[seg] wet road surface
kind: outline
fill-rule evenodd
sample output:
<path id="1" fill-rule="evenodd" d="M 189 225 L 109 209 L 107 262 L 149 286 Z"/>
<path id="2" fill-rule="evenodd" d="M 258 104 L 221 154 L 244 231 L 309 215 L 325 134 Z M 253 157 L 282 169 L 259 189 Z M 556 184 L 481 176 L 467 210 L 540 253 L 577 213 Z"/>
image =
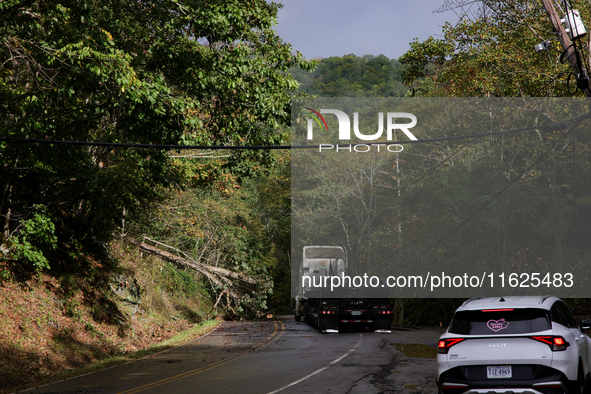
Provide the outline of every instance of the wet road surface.
<path id="1" fill-rule="evenodd" d="M 29 393 L 117 393 L 121 394 L 144 393 L 265 393 L 269 394 L 282 393 L 403 393 L 407 394 L 436 393 L 435 378 L 435 360 L 428 348 L 435 348 L 440 332 L 436 330 L 408 329 L 394 330 L 388 334 L 354 330 L 333 334 L 322 334 L 307 324 L 285 317 L 277 321 L 259 322 L 226 322 L 206 336 L 184 345 L 138 360 L 86 375 L 25 391 Z M 401 346 L 414 343 L 421 345 Z"/>

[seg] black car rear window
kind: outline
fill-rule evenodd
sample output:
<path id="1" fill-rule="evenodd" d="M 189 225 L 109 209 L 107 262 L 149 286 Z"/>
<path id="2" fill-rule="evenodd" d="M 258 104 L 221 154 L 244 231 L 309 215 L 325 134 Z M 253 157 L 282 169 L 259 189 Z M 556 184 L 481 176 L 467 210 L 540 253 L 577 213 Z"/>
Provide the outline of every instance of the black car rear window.
<path id="1" fill-rule="evenodd" d="M 471 311 L 458 311 L 454 316 L 450 326 L 449 332 L 462 335 L 498 335 L 532 333 L 547 330 L 551 328 L 551 324 L 548 311 L 540 309 L 499 309 Z"/>

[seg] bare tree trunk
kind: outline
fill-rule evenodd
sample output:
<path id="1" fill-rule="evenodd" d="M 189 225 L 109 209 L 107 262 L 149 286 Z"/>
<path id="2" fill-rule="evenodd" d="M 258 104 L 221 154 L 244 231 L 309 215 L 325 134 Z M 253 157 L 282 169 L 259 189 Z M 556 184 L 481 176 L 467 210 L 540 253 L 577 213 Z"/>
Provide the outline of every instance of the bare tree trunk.
<path id="1" fill-rule="evenodd" d="M 4 238 L 6 240 L 10 234 L 10 225 L 11 207 L 10 209 L 13 188 L 12 181 L 15 170 L 19 160 L 19 153 L 17 155 L 11 169 L 10 170 L 8 178 L 2 192 L 2 196 L 0 198 L 0 216 L 4 211 L 5 203 L 8 208 L 7 208 L 2 229 Z"/>
<path id="2" fill-rule="evenodd" d="M 395 310 L 398 310 L 398 314 L 396 320 L 396 324 L 401 327 L 404 323 L 404 299 L 397 299 L 393 302 L 395 302 L 394 306 Z"/>
<path id="3" fill-rule="evenodd" d="M 177 256 L 173 254 L 147 244 L 143 242 L 140 242 L 129 236 L 124 236 L 124 239 L 137 246 L 142 251 L 149 253 L 173 264 L 195 270 L 205 275 L 211 279 L 213 273 L 214 274 L 220 277 L 238 280 L 253 285 L 255 285 L 259 282 L 245 275 L 228 270 L 223 268 L 211 266 Z"/>
<path id="4" fill-rule="evenodd" d="M 6 241 L 10 235 L 10 221 L 11 215 L 12 209 L 11 211 L 12 190 L 14 188 L 10 184 L 6 200 L 8 207 L 6 211 L 4 222 L 3 235 L 3 237 Z"/>

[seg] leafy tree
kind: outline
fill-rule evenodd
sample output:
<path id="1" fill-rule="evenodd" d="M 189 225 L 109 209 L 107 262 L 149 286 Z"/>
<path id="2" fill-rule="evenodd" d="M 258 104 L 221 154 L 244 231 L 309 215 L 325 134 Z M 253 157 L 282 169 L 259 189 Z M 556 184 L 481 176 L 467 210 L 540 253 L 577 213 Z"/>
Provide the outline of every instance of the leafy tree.
<path id="1" fill-rule="evenodd" d="M 307 62 L 276 35 L 272 28 L 280 5 L 262 0 L 243 2 L 233 0 L 144 2 L 108 1 L 100 3 L 8 0 L 0 4 L 0 51 L 2 58 L 0 73 L 0 136 L 36 139 L 138 143 L 225 145 L 274 145 L 285 141 L 285 133 L 274 131 L 289 121 L 290 94 L 298 87 L 288 73 L 290 67 L 312 68 L 315 62 Z M 84 244 L 108 241 L 115 227 L 136 218 L 163 196 L 161 187 L 182 186 L 186 174 L 165 151 L 154 149 L 124 149 L 105 146 L 71 146 L 0 142 L 0 177 L 3 181 L 0 190 L 0 210 L 4 242 L 27 228 L 19 225 L 32 218 L 34 204 L 44 205 L 54 222 L 60 242 L 78 238 Z M 229 171 L 235 170 L 241 177 L 251 175 L 261 161 L 268 160 L 268 155 L 234 151 L 221 168 L 209 164 L 209 175 L 195 174 L 206 185 Z"/>
<path id="2" fill-rule="evenodd" d="M 591 232 L 581 219 L 590 213 L 588 204 L 580 200 L 588 193 L 589 138 L 579 133 L 569 138 L 558 132 L 542 132 L 538 130 L 499 137 L 490 137 L 461 142 L 445 142 L 437 145 L 417 147 L 416 155 L 421 160 L 412 164 L 424 171 L 407 171 L 407 188 L 402 193 L 402 203 L 410 220 L 405 226 L 410 242 L 405 251 L 405 258 L 455 261 L 457 266 L 480 269 L 486 265 L 498 272 L 499 267 L 520 267 L 531 272 L 562 268 L 567 261 L 572 270 L 588 258 L 589 248 L 581 239 Z M 520 120 L 515 115 L 524 112 L 508 109 L 504 111 L 491 106 L 469 120 L 465 114 L 477 114 L 474 110 L 464 111 L 458 105 L 454 110 L 455 115 L 448 113 L 446 123 L 454 125 L 454 129 L 445 128 L 452 135 L 470 134 L 475 130 L 484 131 L 488 122 L 495 130 L 510 129 L 545 121 L 536 111 Z M 564 114 L 556 120 L 562 120 L 585 112 L 585 101 L 552 101 L 570 110 L 570 115 Z M 440 135 L 434 128 L 429 136 Z"/>
<path id="3" fill-rule="evenodd" d="M 233 271 L 250 280 L 246 282 L 234 277 L 210 275 L 202 270 L 204 283 L 209 287 L 218 306 L 223 306 L 232 314 L 284 308 L 289 305 L 289 251 L 290 243 L 289 154 L 277 154 L 276 167 L 261 169 L 258 177 L 243 180 L 240 185 L 230 178 L 228 182 L 216 181 L 213 187 L 190 187 L 185 190 L 171 191 L 169 197 L 150 213 L 146 221 L 127 228 L 129 232 L 147 237 L 147 243 L 197 263 L 206 270 L 212 267 Z M 183 163 L 186 168 L 199 167 L 199 160 L 192 155 L 181 155 L 175 160 Z M 220 161 L 224 159 L 206 159 Z"/>
<path id="4" fill-rule="evenodd" d="M 542 126 L 537 130 L 462 140 L 448 140 L 407 145 L 400 155 L 384 152 L 374 158 L 372 153 L 307 151 L 294 153 L 294 237 L 304 245 L 329 243 L 347 245 L 351 256 L 362 264 L 362 271 L 388 275 L 404 272 L 415 275 L 427 267 L 440 267 L 448 274 L 454 270 L 461 272 L 565 272 L 566 267 L 581 278 L 587 277 L 584 268 L 591 250 L 583 240 L 591 234 L 591 227 L 587 224 L 591 211 L 586 197 L 589 193 L 590 137 L 575 130 L 576 135 L 564 136 L 567 126 L 561 132 L 546 130 Z M 527 127 L 571 119 L 587 111 L 587 100 L 459 99 L 454 100 L 423 98 L 398 102 L 392 99 L 379 101 L 374 113 L 384 106 L 415 114 L 421 121 L 415 130 L 420 139 L 453 137 Z M 357 109 L 362 120 L 365 110 L 357 99 Z M 320 108 L 330 108 L 319 103 Z"/>
<path id="5" fill-rule="evenodd" d="M 417 85 L 425 76 L 434 82 L 431 95 L 439 96 L 564 96 L 576 90 L 576 81 L 571 77 L 570 86 L 566 86 L 571 72 L 569 65 L 560 62 L 561 47 L 556 37 L 547 14 L 539 0 L 485 1 L 479 11 L 472 14 L 464 13 L 455 25 L 448 23 L 443 26 L 443 38 L 438 39 L 431 37 L 422 42 L 415 40 L 410 45 L 410 49 L 399 60 L 408 67 L 402 75 L 406 84 Z M 572 5 L 583 13 L 585 21 L 590 10 L 588 2 L 574 1 Z M 550 39 L 550 48 L 544 53 L 534 52 L 534 45 Z M 468 2 L 460 0 L 447 2 L 443 9 L 458 8 Z M 588 55 L 587 43 L 581 41 L 577 44 Z"/>
<path id="6" fill-rule="evenodd" d="M 43 207 L 37 206 L 32 218 L 21 222 L 22 228 L 18 236 L 11 239 L 11 247 L 15 253 L 15 257 L 22 260 L 29 265 L 35 270 L 39 270 L 45 268 L 49 268 L 48 260 L 43 253 L 43 249 L 54 250 L 56 247 L 55 227 L 50 218 L 45 213 Z"/>
<path id="7" fill-rule="evenodd" d="M 420 165 L 429 170 L 417 178 L 411 172 L 408 181 L 415 186 L 403 193 L 405 205 L 416 221 L 406 226 L 410 230 L 416 225 L 428 229 L 429 240 L 423 243 L 424 248 L 456 227 L 453 221 L 460 221 L 477 211 L 482 204 L 479 200 L 490 198 L 510 183 L 509 188 L 473 219 L 459 227 L 446 241 L 437 244 L 438 259 L 451 259 L 477 266 L 485 261 L 523 264 L 531 267 L 560 267 L 564 261 L 585 261 L 588 248 L 581 240 L 591 229 L 580 220 L 590 214 L 585 195 L 589 192 L 587 179 L 589 140 L 584 134 L 573 132 L 569 139 L 557 133 L 544 133 L 539 131 L 500 138 L 480 139 L 469 142 L 420 147 Z M 561 49 L 541 1 L 513 0 L 504 2 L 483 1 L 483 7 L 471 15 L 465 13 L 456 25 L 444 25 L 442 39 L 430 38 L 422 42 L 413 41 L 410 50 L 399 59 L 407 68 L 403 76 L 405 82 L 415 88 L 416 95 L 439 96 L 568 96 L 574 93 L 574 81 L 569 64 L 561 64 Z M 523 126 L 568 119 L 588 111 L 583 103 L 573 101 L 570 105 L 562 104 L 572 112 L 541 110 L 538 117 L 529 117 Z M 464 130 L 465 135 L 489 129 L 494 112 L 484 113 L 477 129 Z M 571 5 L 583 12 L 583 19 L 588 21 L 589 3 L 576 1 Z M 534 44 L 550 39 L 551 44 L 547 53 L 535 53 Z M 461 125 L 469 122 L 451 118 L 441 123 L 454 124 L 454 133 L 460 133 Z M 461 7 L 469 2 L 449 0 L 443 8 Z M 587 43 L 580 40 L 577 44 L 586 60 L 589 54 Z M 512 126 L 497 123 L 497 130 Z M 528 167 L 537 164 L 519 178 Z"/>
<path id="8" fill-rule="evenodd" d="M 291 269 L 290 265 L 291 259 L 291 152 L 280 154 L 277 160 L 277 164 L 273 170 L 262 174 L 253 180 L 257 197 L 253 208 L 263 227 L 264 234 L 269 246 L 269 256 L 274 260 L 269 268 L 274 283 L 273 292 L 269 300 L 269 307 L 277 312 L 290 313 L 291 295 Z"/>
<path id="9" fill-rule="evenodd" d="M 315 71 L 311 73 L 307 73 L 301 70 L 292 69 L 291 73 L 300 83 L 300 92 L 323 97 L 337 97 L 341 96 L 354 97 L 403 97 L 407 90 L 401 82 L 401 74 L 403 67 L 397 59 L 389 59 L 383 55 L 376 56 L 368 55 L 360 57 L 350 54 L 342 57 L 333 57 L 321 59 Z"/>

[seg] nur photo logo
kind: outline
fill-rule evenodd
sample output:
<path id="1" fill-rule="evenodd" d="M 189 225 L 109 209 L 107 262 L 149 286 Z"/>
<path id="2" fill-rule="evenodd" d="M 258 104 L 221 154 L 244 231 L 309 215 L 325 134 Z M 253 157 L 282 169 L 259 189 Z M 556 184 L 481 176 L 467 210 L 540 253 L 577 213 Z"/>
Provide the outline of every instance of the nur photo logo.
<path id="1" fill-rule="evenodd" d="M 320 109 L 319 111 L 306 107 L 305 109 L 310 112 L 311 118 L 307 119 L 307 140 L 313 140 L 314 134 L 314 120 L 321 130 L 325 129 L 327 132 L 331 132 L 325 119 L 323 114 L 331 114 L 336 116 L 338 121 L 338 136 L 340 141 L 351 141 L 351 121 L 349 116 L 343 111 L 336 109 Z M 416 116 L 410 113 L 400 112 L 386 112 L 386 141 L 394 141 L 396 130 L 400 130 L 411 140 L 418 140 L 409 129 L 413 128 L 417 124 L 417 120 Z M 363 141 L 376 141 L 382 138 L 384 131 L 384 112 L 378 112 L 378 131 L 372 134 L 365 134 L 360 131 L 359 126 L 359 116 L 358 112 L 353 112 L 353 133 L 356 138 Z M 355 147 L 360 146 L 369 148 L 369 145 L 360 144 L 356 144 Z M 329 148 L 334 146 L 327 144 L 322 144 Z M 407 122 L 397 122 L 401 119 Z M 359 152 L 365 150 L 355 150 Z M 400 146 L 400 152 L 403 146 Z"/>

